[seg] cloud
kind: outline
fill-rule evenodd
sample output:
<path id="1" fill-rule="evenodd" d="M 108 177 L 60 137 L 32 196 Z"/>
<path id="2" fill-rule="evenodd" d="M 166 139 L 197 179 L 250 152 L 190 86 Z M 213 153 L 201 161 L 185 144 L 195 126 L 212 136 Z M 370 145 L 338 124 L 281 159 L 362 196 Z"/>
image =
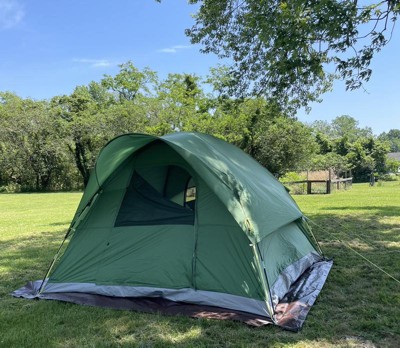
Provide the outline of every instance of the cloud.
<path id="1" fill-rule="evenodd" d="M 172 48 L 166 48 L 158 50 L 158 52 L 165 53 L 176 53 L 177 51 L 176 49 Z"/>
<path id="2" fill-rule="evenodd" d="M 88 65 L 93 68 L 99 68 L 110 67 L 118 65 L 118 63 L 109 61 L 110 60 L 104 59 L 89 59 L 83 58 L 81 59 L 73 59 L 73 62 L 77 63 L 84 64 Z"/>
<path id="3" fill-rule="evenodd" d="M 165 53 L 171 53 L 173 54 L 178 52 L 179 50 L 191 48 L 191 46 L 187 45 L 176 45 L 167 48 L 159 49 L 158 52 Z"/>
<path id="4" fill-rule="evenodd" d="M 0 30 L 5 29 L 9 29 L 19 24 L 25 16 L 25 12 L 23 6 L 16 0 L 0 0 Z"/>

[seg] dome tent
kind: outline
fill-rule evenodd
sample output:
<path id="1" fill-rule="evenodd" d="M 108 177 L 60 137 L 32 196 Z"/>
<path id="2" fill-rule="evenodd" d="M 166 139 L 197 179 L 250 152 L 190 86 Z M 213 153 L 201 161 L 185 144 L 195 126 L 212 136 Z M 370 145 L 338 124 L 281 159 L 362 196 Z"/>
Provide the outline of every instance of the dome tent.
<path id="1" fill-rule="evenodd" d="M 283 185 L 261 165 L 235 146 L 206 134 L 181 132 L 159 137 L 141 134 L 128 134 L 120 136 L 109 142 L 100 153 L 88 184 L 66 236 L 69 242 L 61 256 L 56 258 L 43 281 L 37 281 L 14 292 L 15 297 L 54 299 L 91 304 L 90 296 L 99 295 L 122 299 L 147 297 L 160 298 L 176 302 L 218 307 L 228 310 L 249 313 L 263 320 L 294 330 L 299 329 L 322 287 L 333 263 L 324 259 L 302 213 Z M 74 301 L 71 293 L 86 294 L 78 301 Z"/>

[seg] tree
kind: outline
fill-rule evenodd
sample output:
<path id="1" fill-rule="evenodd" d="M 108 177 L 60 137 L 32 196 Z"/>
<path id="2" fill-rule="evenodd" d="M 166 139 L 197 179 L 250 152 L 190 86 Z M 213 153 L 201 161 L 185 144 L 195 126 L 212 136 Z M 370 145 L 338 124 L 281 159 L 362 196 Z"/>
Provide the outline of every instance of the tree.
<path id="1" fill-rule="evenodd" d="M 334 152 L 330 152 L 325 154 L 318 154 L 312 157 L 310 165 L 310 170 L 323 170 L 332 169 L 336 175 L 340 175 L 344 172 L 346 172 L 352 168 L 352 166 L 349 162 L 346 156 L 342 156 Z"/>
<path id="2" fill-rule="evenodd" d="M 386 172 L 393 173 L 398 173 L 400 170 L 400 161 L 397 160 L 393 158 L 387 158 L 386 163 Z"/>
<path id="3" fill-rule="evenodd" d="M 384 173 L 386 170 L 387 153 L 389 149 L 386 143 L 383 143 L 371 137 L 369 138 L 360 138 L 350 146 L 346 157 L 351 165 L 353 174 L 355 181 L 368 181 L 370 173 L 375 172 Z"/>
<path id="4" fill-rule="evenodd" d="M 119 73 L 115 76 L 105 75 L 101 82 L 102 86 L 114 92 L 119 100 L 133 101 L 140 94 L 147 94 L 151 92 L 151 85 L 155 84 L 157 80 L 157 74 L 148 68 L 144 68 L 142 71 L 135 67 L 131 61 L 126 62 L 126 63 L 119 65 L 120 69 Z"/>
<path id="5" fill-rule="evenodd" d="M 57 122 L 51 115 L 47 101 L 35 101 L 28 98 L 22 99 L 11 93 L 0 93 L 0 185 L 12 185 L 26 191 L 34 190 L 39 191 L 72 188 L 68 180 L 61 180 L 62 175 L 68 176 L 71 172 L 67 157 L 60 144 L 57 134 Z"/>
<path id="6" fill-rule="evenodd" d="M 348 115 L 343 115 L 337 117 L 330 122 L 324 121 L 316 121 L 311 124 L 311 127 L 314 129 L 315 133 L 323 134 L 327 137 L 333 140 L 336 139 L 346 138 L 348 142 L 354 142 L 359 138 L 372 137 L 373 135 L 371 127 L 360 128 L 357 120 L 352 117 Z"/>
<path id="7" fill-rule="evenodd" d="M 130 61 L 120 65 L 120 72 L 113 77 L 106 75 L 100 83 L 92 82 L 85 86 L 77 86 L 71 95 L 56 96 L 51 101 L 52 111 L 59 121 L 59 133 L 63 135 L 65 145 L 74 159 L 76 167 L 82 178 L 84 186 L 86 186 L 99 151 L 107 142 L 117 135 L 129 132 L 145 132 L 146 128 L 150 122 L 153 109 L 148 102 L 155 87 L 154 85 L 157 81 L 156 73 L 147 68 L 139 70 Z"/>
<path id="8" fill-rule="evenodd" d="M 203 53 L 215 53 L 221 58 L 229 58 L 232 63 L 229 68 L 231 78 L 235 82 L 226 86 L 231 94 L 242 96 L 246 94 L 263 95 L 278 102 L 282 106 L 294 110 L 318 99 L 320 95 L 331 88 L 333 79 L 340 77 L 346 80 L 347 89 L 359 88 L 363 81 L 368 81 L 371 75 L 370 63 L 375 53 L 388 43 L 394 23 L 400 11 L 400 0 L 387 0 L 376 2 L 345 0 L 303 0 L 285 1 L 263 0 L 224 0 L 189 0 L 193 4 L 201 3 L 199 9 L 195 16 L 195 25 L 185 31 L 194 44 L 203 43 Z M 336 73 L 331 71 L 332 66 L 336 69 Z"/>
<path id="9" fill-rule="evenodd" d="M 387 169 L 386 166 L 387 154 L 389 147 L 387 142 L 375 137 L 370 127 L 360 128 L 358 125 L 358 121 L 347 115 L 336 117 L 332 122 L 320 121 L 316 121 L 311 126 L 313 130 L 316 141 L 319 146 L 318 155 L 313 157 L 312 164 L 313 168 L 321 168 L 325 165 L 334 169 L 337 174 L 350 169 L 352 170 L 355 181 L 367 181 L 371 172 L 376 171 L 383 174 Z"/>
<path id="10" fill-rule="evenodd" d="M 102 120 L 98 118 L 99 113 L 98 106 L 93 99 L 88 87 L 86 86 L 77 86 L 71 95 L 67 95 L 54 97 L 51 101 L 53 115 L 59 119 L 59 133 L 63 135 L 66 146 L 75 160 L 76 167 L 81 175 L 85 187 L 89 179 L 90 173 L 93 166 L 101 144 L 105 143 L 104 134 L 97 131 L 102 128 Z"/>
<path id="11" fill-rule="evenodd" d="M 169 74 L 166 79 L 159 84 L 156 88 L 157 95 L 156 99 L 160 102 L 160 108 L 156 127 L 151 130 L 159 136 L 173 131 L 200 131 L 198 124 L 201 114 L 204 110 L 202 104 L 204 100 L 204 95 L 200 85 L 200 78 L 194 75 L 186 74 Z"/>
<path id="12" fill-rule="evenodd" d="M 327 137 L 332 138 L 331 125 L 328 121 L 322 120 L 316 120 L 310 124 L 310 126 L 313 130 L 315 134 L 322 134 Z"/>
<path id="13" fill-rule="evenodd" d="M 317 150 L 317 146 L 311 135 L 311 129 L 300 122 L 283 116 L 280 116 L 270 120 L 263 119 L 258 126 L 258 132 L 256 140 L 256 149 L 254 152 L 254 157 L 271 172 L 279 177 L 289 171 L 303 170 L 310 166 L 311 159 Z"/>
<path id="14" fill-rule="evenodd" d="M 382 141 L 386 141 L 389 143 L 390 147 L 390 152 L 400 152 L 400 129 L 392 129 L 387 132 L 388 133 L 382 132 L 384 133 L 380 134 L 378 138 Z"/>
<path id="15" fill-rule="evenodd" d="M 332 152 L 334 148 L 334 144 L 333 140 L 329 138 L 326 134 L 320 132 L 316 132 L 318 133 L 315 135 L 316 144 L 317 143 L 319 147 L 319 154 L 324 155 Z"/>
<path id="16" fill-rule="evenodd" d="M 340 138 L 347 137 L 348 141 L 353 142 L 360 138 L 371 137 L 373 136 L 372 129 L 368 127 L 364 128 L 359 128 L 359 122 L 352 117 L 347 115 L 337 116 L 331 123 L 332 130 L 332 136 L 335 138 Z"/>

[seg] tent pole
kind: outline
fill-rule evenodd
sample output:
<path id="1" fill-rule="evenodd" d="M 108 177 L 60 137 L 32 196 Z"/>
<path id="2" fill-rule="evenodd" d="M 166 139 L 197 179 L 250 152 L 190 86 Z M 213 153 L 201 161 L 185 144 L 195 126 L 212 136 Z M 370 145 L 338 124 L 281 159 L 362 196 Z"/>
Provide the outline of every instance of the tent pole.
<path id="1" fill-rule="evenodd" d="M 274 308 L 271 294 L 267 276 L 264 266 L 262 264 L 262 259 L 261 254 L 259 251 L 258 244 L 254 239 L 250 245 L 253 249 L 253 253 L 256 259 L 257 266 L 259 274 L 261 278 L 262 285 L 264 292 L 266 306 L 272 321 L 276 323 L 274 312 Z M 245 218 L 244 223 L 246 227 L 248 234 L 253 234 L 254 232 L 253 226 L 250 219 L 247 216 L 246 212 L 241 202 L 240 195 L 237 191 L 237 196 L 239 204 L 242 210 L 243 214 Z"/>
<path id="2" fill-rule="evenodd" d="M 72 231 L 72 227 L 70 227 L 67 231 L 66 235 L 65 235 L 63 240 L 56 253 L 53 258 L 53 259 L 48 268 L 45 274 L 39 289 L 38 290 L 36 294 L 36 295 L 40 294 L 43 290 L 45 282 L 54 265 L 63 246 L 65 241 L 68 237 L 71 231 Z"/>
<path id="3" fill-rule="evenodd" d="M 193 247 L 192 264 L 192 285 L 195 291 L 196 290 L 197 290 L 196 278 L 197 266 L 197 255 L 198 235 L 198 215 L 197 210 L 198 204 L 195 203 L 195 211 L 194 232 L 194 243 Z M 197 186 L 196 189 L 196 200 L 198 196 Z"/>
<path id="4" fill-rule="evenodd" d="M 266 304 L 271 318 L 274 323 L 276 322 L 275 319 L 273 303 L 269 285 L 266 272 L 265 273 L 265 269 L 262 264 L 261 254 L 259 252 L 258 243 L 252 243 L 253 251 L 254 255 L 255 255 L 259 273 L 261 278 L 263 289 L 264 287 L 264 294 L 266 298 Z"/>

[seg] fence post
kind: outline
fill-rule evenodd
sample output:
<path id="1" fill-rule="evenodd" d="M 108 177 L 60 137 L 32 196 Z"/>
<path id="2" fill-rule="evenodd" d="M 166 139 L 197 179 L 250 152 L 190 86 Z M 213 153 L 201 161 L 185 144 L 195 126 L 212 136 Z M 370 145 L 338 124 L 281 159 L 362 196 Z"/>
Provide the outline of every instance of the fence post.
<path id="1" fill-rule="evenodd" d="M 311 194 L 311 181 L 307 181 L 307 194 Z"/>
<path id="2" fill-rule="evenodd" d="M 326 183 L 326 194 L 330 194 L 331 192 L 331 180 L 327 180 Z"/>

